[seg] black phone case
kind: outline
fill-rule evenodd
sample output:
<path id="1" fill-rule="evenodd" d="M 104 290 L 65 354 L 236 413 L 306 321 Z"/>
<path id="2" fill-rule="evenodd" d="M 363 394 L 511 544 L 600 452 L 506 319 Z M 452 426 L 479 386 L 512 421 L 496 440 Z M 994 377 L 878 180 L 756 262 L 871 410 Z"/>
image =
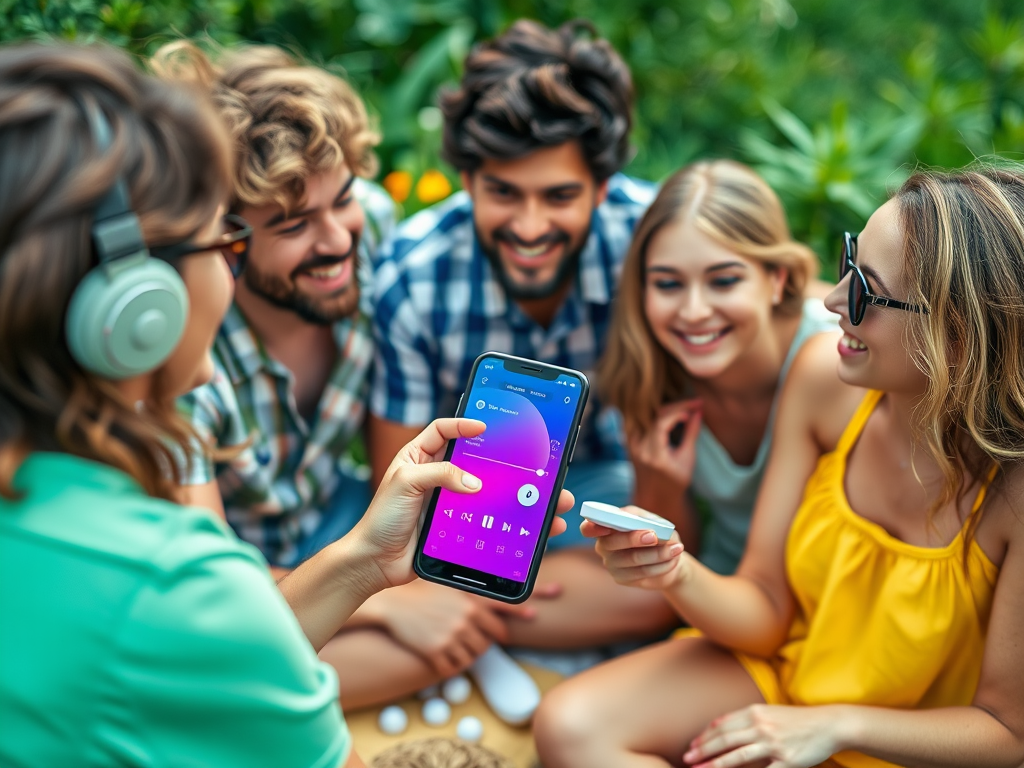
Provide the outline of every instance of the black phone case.
<path id="1" fill-rule="evenodd" d="M 423 551 L 440 495 L 440 488 L 435 488 L 426 509 L 413 560 L 413 570 L 422 579 L 511 604 L 521 603 L 528 599 L 533 591 L 557 506 L 557 500 L 563 488 L 566 475 L 574 453 L 590 389 L 588 377 L 580 371 L 496 352 L 483 352 L 474 362 L 464 391 L 460 399 L 455 416 L 464 417 L 467 404 L 466 393 L 470 391 L 475 380 L 478 368 L 482 361 L 495 358 L 537 367 L 543 370 L 566 374 L 578 377 L 582 384 L 582 391 L 569 430 L 571 442 L 563 453 L 547 511 L 537 544 L 531 556 L 530 568 L 521 594 L 509 595 L 494 592 L 452 579 L 430 573 L 424 569 L 422 559 L 427 557 Z M 455 446 L 454 440 L 447 445 L 444 460 L 450 462 Z"/>

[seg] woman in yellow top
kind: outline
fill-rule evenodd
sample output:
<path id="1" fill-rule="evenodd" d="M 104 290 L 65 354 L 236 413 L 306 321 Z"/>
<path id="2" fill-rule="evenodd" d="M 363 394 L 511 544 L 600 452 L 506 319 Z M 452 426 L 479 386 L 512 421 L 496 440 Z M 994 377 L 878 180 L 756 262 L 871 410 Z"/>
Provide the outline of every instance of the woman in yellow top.
<path id="1" fill-rule="evenodd" d="M 915 175 L 871 217 L 860 237 L 846 236 L 842 280 L 825 303 L 841 317 L 842 336 L 832 359 L 822 351 L 837 340 L 820 335 L 806 344 L 785 387 L 772 453 L 743 560 L 734 577 L 716 575 L 683 550 L 677 539 L 659 545 L 650 531 L 618 533 L 585 522 L 607 567 L 620 583 L 661 591 L 695 631 L 591 670 L 554 690 L 539 710 L 534 728 L 545 768 L 680 765 L 720 768 L 767 765 L 772 768 L 917 766 L 1018 767 L 1024 760 L 1024 589 L 1024 518 L 1019 505 L 1024 485 L 1024 167 Z"/>

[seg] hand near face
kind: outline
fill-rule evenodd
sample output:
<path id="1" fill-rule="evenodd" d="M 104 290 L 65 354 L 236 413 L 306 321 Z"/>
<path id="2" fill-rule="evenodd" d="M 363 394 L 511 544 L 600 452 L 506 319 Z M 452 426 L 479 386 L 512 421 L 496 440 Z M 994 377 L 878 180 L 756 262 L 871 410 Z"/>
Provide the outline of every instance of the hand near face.
<path id="1" fill-rule="evenodd" d="M 656 471 L 675 482 L 684 490 L 689 488 L 696 459 L 696 443 L 702 421 L 701 400 L 687 400 L 663 406 L 659 411 L 656 421 L 646 435 L 629 439 L 629 451 L 633 461 Z M 682 438 L 674 446 L 673 433 L 682 426 Z"/>
<path id="2" fill-rule="evenodd" d="M 423 432 L 401 450 L 389 466 L 369 508 L 353 532 L 367 548 L 374 563 L 383 578 L 382 588 L 407 583 L 415 578 L 412 566 L 420 516 L 424 503 L 436 487 L 442 487 L 457 493 L 474 494 L 483 486 L 480 479 L 443 460 L 446 446 L 450 439 L 476 437 L 484 432 L 486 426 L 483 422 L 464 418 L 435 419 Z M 560 515 L 572 507 L 573 499 L 570 493 L 563 490 L 556 510 Z M 566 524 L 559 516 L 552 523 L 551 536 L 564 532 Z"/>

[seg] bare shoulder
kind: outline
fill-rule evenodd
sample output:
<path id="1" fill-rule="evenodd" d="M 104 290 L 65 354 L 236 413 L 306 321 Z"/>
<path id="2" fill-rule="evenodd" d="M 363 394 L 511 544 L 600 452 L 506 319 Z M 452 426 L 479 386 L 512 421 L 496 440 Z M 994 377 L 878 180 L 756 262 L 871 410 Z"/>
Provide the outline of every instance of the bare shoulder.
<path id="1" fill-rule="evenodd" d="M 805 342 L 797 354 L 786 382 L 783 395 L 783 404 L 793 418 L 800 420 L 814 437 L 823 453 L 834 449 L 847 424 L 866 393 L 865 389 L 844 383 L 838 376 L 839 355 L 837 346 L 841 332 L 816 334 Z"/>
<path id="2" fill-rule="evenodd" d="M 1024 464 L 1005 464 L 999 479 L 991 490 L 985 513 L 977 533 L 979 541 L 995 564 L 1000 564 L 1008 548 L 1013 548 L 1019 551 L 1024 551 Z"/>

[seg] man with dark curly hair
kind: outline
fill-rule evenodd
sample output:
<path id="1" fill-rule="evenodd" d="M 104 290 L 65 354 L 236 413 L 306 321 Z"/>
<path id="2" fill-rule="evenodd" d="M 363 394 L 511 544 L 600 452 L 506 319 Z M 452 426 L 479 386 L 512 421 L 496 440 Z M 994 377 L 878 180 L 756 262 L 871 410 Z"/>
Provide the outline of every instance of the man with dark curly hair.
<path id="1" fill-rule="evenodd" d="M 369 428 L 371 461 L 377 482 L 398 448 L 435 416 L 453 414 L 476 356 L 492 349 L 592 373 L 603 347 L 619 272 L 635 225 L 656 193 L 654 187 L 619 173 L 629 158 L 633 85 L 627 66 L 606 40 L 597 38 L 590 23 L 575 20 L 555 30 L 521 19 L 497 38 L 477 45 L 468 56 L 460 86 L 442 94 L 443 156 L 458 169 L 465 190 L 401 223 L 375 263 L 374 296 L 377 351 Z M 567 516 L 569 530 L 546 554 L 534 598 L 526 604 L 529 614 L 516 613 L 471 595 L 438 596 L 453 590 L 420 582 L 380 597 L 391 604 L 389 613 L 411 624 L 437 600 L 462 604 L 451 616 L 451 650 L 473 657 L 492 640 L 536 648 L 576 649 L 650 637 L 669 628 L 672 620 L 664 603 L 614 585 L 579 532 L 578 502 L 595 499 L 622 506 L 631 500 L 632 472 L 624 453 L 619 419 L 591 399 L 565 485 L 577 497 L 577 508 Z"/>

